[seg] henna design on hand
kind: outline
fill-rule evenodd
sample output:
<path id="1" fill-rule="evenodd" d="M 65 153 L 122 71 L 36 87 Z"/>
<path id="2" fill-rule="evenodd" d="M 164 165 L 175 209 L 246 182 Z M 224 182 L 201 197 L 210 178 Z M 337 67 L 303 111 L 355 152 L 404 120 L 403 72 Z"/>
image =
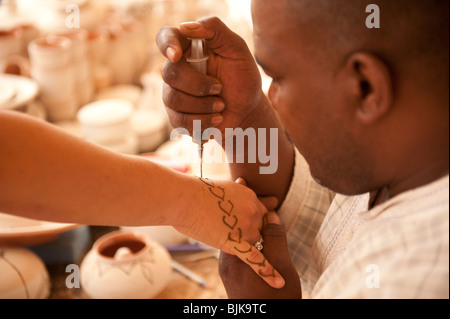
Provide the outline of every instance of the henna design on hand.
<path id="1" fill-rule="evenodd" d="M 233 225 L 229 224 L 226 220 L 226 218 L 224 215 L 223 220 L 222 218 L 224 224 L 232 230 L 234 230 L 238 222 L 238 218 L 237 217 L 233 215 L 233 216 L 235 220 Z"/>
<path id="2" fill-rule="evenodd" d="M 259 270 L 258 272 L 261 277 L 266 277 L 264 278 L 271 277 L 275 278 L 276 277 L 275 270 L 276 269 L 272 268 L 272 272 L 269 274 L 265 274 L 261 271 L 263 270 Z"/>
<path id="3" fill-rule="evenodd" d="M 240 244 L 242 239 L 242 232 L 241 228 L 238 228 L 239 235 L 237 240 L 235 240 L 234 237 L 233 239 L 231 235 L 233 234 L 230 232 L 228 238 L 229 241 L 235 242 Z"/>
<path id="4" fill-rule="evenodd" d="M 246 241 L 242 241 L 242 229 L 238 227 L 237 229 L 238 233 L 238 238 L 233 238 L 233 232 L 236 228 L 239 222 L 237 216 L 231 214 L 235 206 L 230 200 L 226 200 L 226 193 L 224 188 L 216 186 L 214 182 L 208 179 L 200 178 L 200 179 L 208 188 L 211 194 L 215 197 L 219 199 L 218 206 L 221 211 L 225 214 L 222 219 L 223 224 L 231 230 L 228 235 L 228 241 L 238 244 L 234 248 L 235 251 L 241 254 L 248 254 L 253 252 L 254 246 Z M 263 255 L 263 261 L 253 261 L 247 258 L 246 257 L 246 261 L 250 264 L 255 265 L 259 267 L 264 269 L 266 266 L 266 259 Z M 258 274 L 262 277 L 275 277 L 275 269 L 272 268 L 271 273 L 267 274 L 264 274 L 262 269 L 258 269 Z M 229 223 L 229 218 L 233 218 L 234 222 Z"/>
<path id="5" fill-rule="evenodd" d="M 253 246 L 248 243 L 248 242 L 244 242 L 246 243 L 250 246 L 249 247 L 247 250 L 243 250 L 242 248 L 242 250 L 236 246 L 233 248 L 237 251 L 244 254 L 246 253 L 250 253 L 252 251 L 253 247 Z"/>
<path id="6" fill-rule="evenodd" d="M 229 203 L 231 207 L 228 212 L 222 205 L 223 202 L 219 202 L 219 206 L 222 211 L 229 216 L 231 216 L 231 212 L 233 211 L 234 207 L 234 206 L 232 202 L 228 200 L 228 204 Z"/>
<path id="7" fill-rule="evenodd" d="M 222 201 L 224 201 L 225 195 L 225 193 L 224 188 L 218 187 L 214 188 L 220 190 L 216 193 L 211 187 L 209 189 L 212 194 L 216 197 Z M 222 192 L 221 196 L 220 193 L 220 192 Z"/>

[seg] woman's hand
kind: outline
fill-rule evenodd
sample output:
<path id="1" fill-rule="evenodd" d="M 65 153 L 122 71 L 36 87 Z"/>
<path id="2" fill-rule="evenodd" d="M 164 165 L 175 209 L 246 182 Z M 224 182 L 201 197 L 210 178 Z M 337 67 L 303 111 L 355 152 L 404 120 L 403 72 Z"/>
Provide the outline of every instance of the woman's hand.
<path id="1" fill-rule="evenodd" d="M 265 284 L 260 278 L 253 273 L 237 258 L 222 252 L 220 257 L 219 268 L 220 275 L 226 289 L 229 298 L 234 299 L 302 299 L 301 283 L 297 272 L 289 256 L 285 230 L 280 221 L 278 216 L 274 213 L 269 213 L 266 218 L 266 222 L 262 230 L 264 241 L 264 247 L 263 252 L 268 259 L 280 272 L 286 281 L 286 285 L 281 289 L 274 289 Z"/>
<path id="2" fill-rule="evenodd" d="M 200 192 L 189 204 L 187 219 L 183 218 L 186 222 L 180 227 L 175 228 L 181 232 L 204 243 L 236 256 L 251 268 L 254 272 L 271 286 L 275 288 L 280 288 L 284 286 L 284 280 L 263 255 L 254 245 L 262 238 L 261 232 L 264 216 L 269 209 L 273 209 L 277 204 L 276 198 L 266 198 L 259 200 L 254 192 L 245 186 L 245 181 L 241 179 L 236 183 L 225 181 L 214 181 L 206 179 L 201 179 L 195 183 L 200 183 Z"/>

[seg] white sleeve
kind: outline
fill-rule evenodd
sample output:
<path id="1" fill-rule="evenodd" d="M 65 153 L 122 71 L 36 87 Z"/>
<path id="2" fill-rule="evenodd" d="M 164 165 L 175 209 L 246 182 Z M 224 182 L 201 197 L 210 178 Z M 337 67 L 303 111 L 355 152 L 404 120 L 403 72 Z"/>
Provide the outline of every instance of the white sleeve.
<path id="1" fill-rule="evenodd" d="M 307 291 L 313 285 L 317 275 L 314 268 L 310 267 L 311 255 L 311 249 L 316 236 L 335 196 L 335 193 L 317 183 L 311 176 L 308 164 L 296 148 L 295 151 L 295 165 L 293 179 L 289 190 L 284 202 L 278 212 L 287 232 L 289 252 L 295 266 L 301 277 L 303 289 Z"/>

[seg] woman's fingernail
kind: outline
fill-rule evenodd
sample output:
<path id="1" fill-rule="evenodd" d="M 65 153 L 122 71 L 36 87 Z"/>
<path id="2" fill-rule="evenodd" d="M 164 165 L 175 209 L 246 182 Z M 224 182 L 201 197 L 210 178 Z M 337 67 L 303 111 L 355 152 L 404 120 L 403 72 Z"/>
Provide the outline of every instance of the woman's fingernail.
<path id="1" fill-rule="evenodd" d="M 171 62 L 175 62 L 176 56 L 177 53 L 175 49 L 171 47 L 168 47 L 166 51 L 166 54 L 168 58 Z"/>
<path id="2" fill-rule="evenodd" d="M 223 111 L 225 107 L 225 103 L 222 101 L 216 101 L 215 103 L 214 101 L 213 108 L 213 112 L 219 113 Z"/>
<path id="3" fill-rule="evenodd" d="M 217 95 L 221 93 L 222 92 L 222 88 L 223 88 L 221 84 L 215 83 L 217 84 L 213 84 L 210 89 L 210 94 L 213 95 Z"/>
<path id="4" fill-rule="evenodd" d="M 181 23 L 181 26 L 189 30 L 193 30 L 200 29 L 202 26 L 203 25 L 198 22 L 193 21 L 187 22 Z"/>
<path id="5" fill-rule="evenodd" d="M 216 126 L 222 123 L 223 121 L 223 116 L 216 116 L 212 118 L 211 122 L 213 126 Z"/>
<path id="6" fill-rule="evenodd" d="M 281 276 L 281 275 L 277 274 L 279 275 L 275 277 L 274 281 L 275 287 L 280 289 L 284 287 L 285 285 L 285 281 Z"/>

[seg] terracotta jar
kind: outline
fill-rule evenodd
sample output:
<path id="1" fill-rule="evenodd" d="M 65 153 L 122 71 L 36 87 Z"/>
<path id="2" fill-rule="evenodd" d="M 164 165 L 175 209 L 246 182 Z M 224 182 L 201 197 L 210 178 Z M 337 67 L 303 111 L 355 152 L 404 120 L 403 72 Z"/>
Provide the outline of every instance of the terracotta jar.
<path id="1" fill-rule="evenodd" d="M 148 299 L 156 297 L 167 285 L 171 277 L 172 270 L 170 256 L 166 249 L 142 233 L 134 232 L 115 231 L 104 236 L 97 240 L 82 262 L 80 269 L 80 276 L 82 287 L 91 298 L 98 299 Z"/>

